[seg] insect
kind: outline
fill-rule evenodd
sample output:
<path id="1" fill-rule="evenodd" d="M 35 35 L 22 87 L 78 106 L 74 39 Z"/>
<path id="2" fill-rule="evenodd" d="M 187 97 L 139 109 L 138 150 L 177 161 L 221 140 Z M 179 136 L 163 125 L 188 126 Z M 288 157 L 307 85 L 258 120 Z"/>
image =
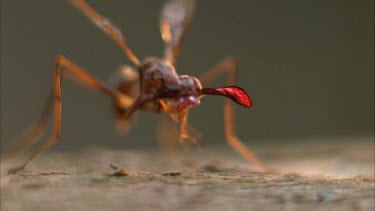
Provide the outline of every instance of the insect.
<path id="1" fill-rule="evenodd" d="M 159 23 L 162 37 L 165 44 L 164 58 L 148 57 L 141 61 L 133 53 L 128 46 L 125 39 L 120 30 L 90 7 L 84 0 L 69 0 L 73 5 L 84 14 L 97 26 L 116 42 L 135 68 L 128 66 L 123 68 L 107 83 L 101 82 L 90 75 L 83 69 L 64 57 L 60 56 L 55 59 L 54 89 L 39 118 L 16 143 L 15 151 L 29 147 L 35 143 L 45 131 L 49 114 L 54 110 L 54 131 L 52 136 L 33 154 L 20 167 L 14 168 L 9 172 L 16 172 L 23 169 L 34 159 L 57 141 L 60 135 L 61 107 L 61 76 L 68 75 L 89 87 L 104 93 L 110 96 L 115 107 L 116 123 L 118 131 L 126 131 L 133 119 L 135 112 L 139 111 L 161 113 L 167 113 L 172 120 L 179 124 L 179 143 L 197 143 L 196 131 L 187 122 L 189 109 L 200 104 L 201 99 L 206 96 L 217 95 L 225 97 L 224 108 L 225 134 L 228 144 L 247 160 L 258 166 L 263 166 L 261 162 L 236 136 L 234 132 L 233 101 L 238 104 L 247 108 L 251 107 L 252 103 L 248 95 L 242 88 L 235 86 L 236 82 L 237 63 L 232 57 L 223 60 L 206 73 L 197 78 L 189 75 L 178 75 L 175 68 L 183 41 L 192 19 L 196 4 L 195 0 L 168 0 L 162 9 Z M 218 76 L 224 73 L 228 74 L 227 86 L 216 88 L 207 88 L 206 84 Z"/>

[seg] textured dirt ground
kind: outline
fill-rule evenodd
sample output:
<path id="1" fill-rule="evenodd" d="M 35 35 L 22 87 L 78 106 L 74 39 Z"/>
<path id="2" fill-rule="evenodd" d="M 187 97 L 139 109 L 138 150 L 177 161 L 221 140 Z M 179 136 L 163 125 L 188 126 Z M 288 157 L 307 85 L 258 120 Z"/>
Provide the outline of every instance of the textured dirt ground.
<path id="1" fill-rule="evenodd" d="M 331 210 L 374 210 L 374 145 L 373 138 L 362 138 L 355 142 L 324 141 L 317 143 L 314 139 L 287 146 L 279 144 L 265 145 L 254 148 L 271 168 L 276 169 L 274 173 L 264 174 L 245 162 L 236 154 L 228 148 L 212 149 L 204 149 L 200 151 L 184 151 L 173 154 L 158 151 L 93 149 L 80 152 L 52 152 L 44 154 L 29 166 L 27 171 L 14 175 L 6 175 L 6 171 L 21 160 L 1 160 L 1 210 L 166 210 Z M 112 163 L 117 164 L 117 171 L 110 167 Z M 121 171 L 123 167 L 127 171 Z"/>

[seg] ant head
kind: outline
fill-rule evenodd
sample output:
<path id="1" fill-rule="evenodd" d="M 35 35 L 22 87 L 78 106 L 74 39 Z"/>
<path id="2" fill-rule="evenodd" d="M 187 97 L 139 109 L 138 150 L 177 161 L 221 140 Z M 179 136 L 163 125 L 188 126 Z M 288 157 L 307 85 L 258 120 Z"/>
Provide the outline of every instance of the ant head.
<path id="1" fill-rule="evenodd" d="M 200 82 L 197 78 L 190 76 L 186 75 L 182 75 L 178 77 L 180 84 L 179 90 L 180 88 L 180 92 L 178 96 L 175 100 L 177 105 L 185 107 L 195 106 L 200 104 L 200 98 L 202 87 L 201 83 Z"/>
<path id="2" fill-rule="evenodd" d="M 169 62 L 154 58 L 147 58 L 141 66 L 140 68 L 142 81 L 141 88 L 142 91 L 148 98 L 147 102 L 152 101 L 157 98 L 166 99 L 170 102 L 181 108 L 184 107 L 186 108 L 198 105 L 200 104 L 200 98 L 207 95 L 220 95 L 228 98 L 245 107 L 251 107 L 252 103 L 247 93 L 242 88 L 235 86 L 231 86 L 216 88 L 202 88 L 201 82 L 196 78 L 191 76 L 185 75 L 178 76 L 175 71 L 174 67 Z"/>
<path id="3" fill-rule="evenodd" d="M 164 86 L 159 90 L 158 95 L 159 98 L 169 99 L 169 101 L 176 105 L 180 107 L 180 108 L 185 107 L 185 108 L 195 106 L 200 104 L 200 99 L 202 88 L 200 81 L 196 78 L 191 76 L 185 75 L 181 75 L 176 78 L 176 83 L 170 83 L 164 84 Z"/>

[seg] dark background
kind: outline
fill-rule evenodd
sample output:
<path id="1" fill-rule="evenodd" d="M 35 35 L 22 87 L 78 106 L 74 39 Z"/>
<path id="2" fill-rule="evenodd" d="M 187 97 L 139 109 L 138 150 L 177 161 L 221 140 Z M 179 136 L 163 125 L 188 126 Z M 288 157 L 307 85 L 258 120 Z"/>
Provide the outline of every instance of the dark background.
<path id="1" fill-rule="evenodd" d="M 248 91 L 254 102 L 253 110 L 236 107 L 237 134 L 248 143 L 290 140 L 299 141 L 311 137 L 374 136 L 374 1 L 293 1 L 201 0 L 184 44 L 180 61 L 177 67 L 178 73 L 198 76 L 228 55 L 234 55 L 239 61 L 239 85 Z M 57 55 L 63 55 L 85 69 L 95 77 L 104 80 L 118 67 L 129 62 L 115 43 L 66 1 L 21 1 L 1 0 L 1 145 L 15 137 L 37 117 L 51 88 L 54 71 L 54 60 Z M 68 80 L 64 80 L 63 91 L 61 138 L 55 149 L 78 147 L 82 148 L 96 145 L 117 147 L 156 146 L 155 128 L 157 115 L 142 113 L 127 137 L 118 137 L 114 131 L 112 108 L 108 97 L 82 88 Z M 89 1 L 90 5 L 122 30 L 130 47 L 139 58 L 162 55 L 163 47 L 158 28 L 158 15 L 163 1 L 157 0 L 123 1 Z M 222 98 L 206 97 L 200 106 L 191 110 L 189 122 L 204 134 L 202 144 L 225 144 L 223 132 Z M 213 86 L 222 86 L 226 81 L 222 76 Z"/>

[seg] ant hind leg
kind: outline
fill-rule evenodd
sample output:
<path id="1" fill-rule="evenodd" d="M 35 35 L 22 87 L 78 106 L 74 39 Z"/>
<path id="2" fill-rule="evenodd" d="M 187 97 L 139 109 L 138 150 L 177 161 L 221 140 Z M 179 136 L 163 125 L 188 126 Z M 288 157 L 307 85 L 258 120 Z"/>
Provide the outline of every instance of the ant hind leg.
<path id="1" fill-rule="evenodd" d="M 45 127 L 50 107 L 54 106 L 55 109 L 54 114 L 54 131 L 52 136 L 31 156 L 19 167 L 15 168 L 9 170 L 9 174 L 17 173 L 19 171 L 23 170 L 27 165 L 29 163 L 51 146 L 55 143 L 60 135 L 61 111 L 61 73 L 70 73 L 70 75 L 75 77 L 75 78 L 89 87 L 96 89 L 105 93 L 109 95 L 116 100 L 125 103 L 129 100 L 128 104 L 131 103 L 129 98 L 123 95 L 117 91 L 109 87 L 105 84 L 97 80 L 91 76 L 85 71 L 71 62 L 67 59 L 63 57 L 59 56 L 56 60 L 55 65 L 54 88 L 54 98 L 49 101 L 47 105 L 52 105 L 45 108 L 39 120 L 36 124 L 37 128 L 33 134 L 40 134 L 45 132 Z M 28 139 L 26 139 L 25 143 L 35 142 L 38 137 L 34 135 Z"/>

